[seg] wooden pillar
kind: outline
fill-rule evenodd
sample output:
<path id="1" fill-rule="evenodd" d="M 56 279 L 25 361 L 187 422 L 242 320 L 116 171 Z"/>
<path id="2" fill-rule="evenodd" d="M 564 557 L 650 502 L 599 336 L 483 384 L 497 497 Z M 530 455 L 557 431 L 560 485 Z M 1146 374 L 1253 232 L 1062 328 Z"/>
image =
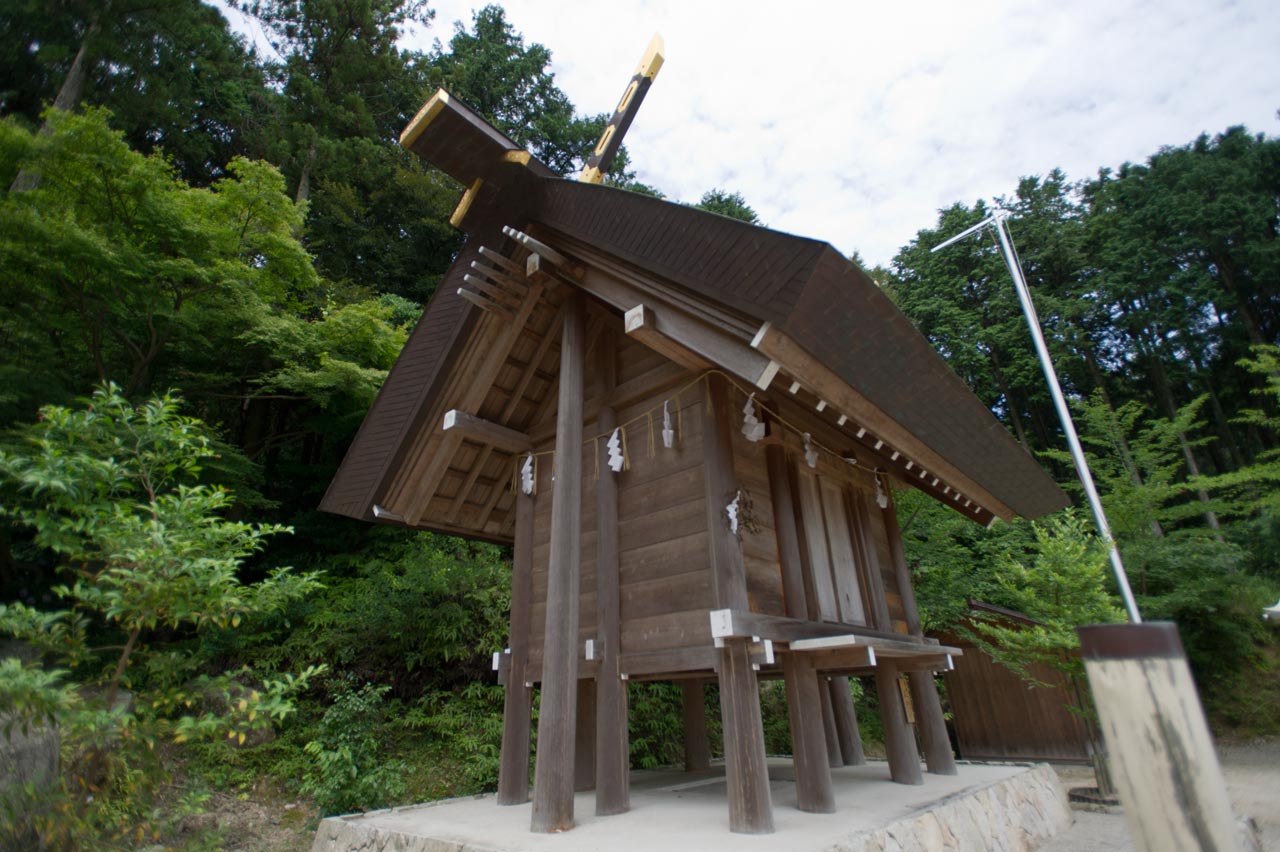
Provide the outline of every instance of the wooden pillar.
<path id="1" fill-rule="evenodd" d="M 848 676 L 833 676 L 828 682 L 832 700 L 833 716 L 844 766 L 862 765 L 866 762 Z"/>
<path id="2" fill-rule="evenodd" d="M 828 757 L 828 764 L 830 768 L 841 768 L 844 764 L 843 754 L 840 747 L 838 730 L 835 721 L 833 705 L 828 677 L 819 673 L 815 673 L 818 684 L 819 711 L 821 715 L 824 734 L 824 742 Z"/>
<path id="3" fill-rule="evenodd" d="M 898 665 L 881 657 L 876 668 L 875 680 L 882 722 L 884 728 L 886 753 L 892 780 L 904 784 L 918 785 L 923 783 L 919 757 L 914 736 L 907 720 L 898 681 L 899 673 Z"/>
<path id="4" fill-rule="evenodd" d="M 597 815 L 619 814 L 629 810 L 629 748 L 626 682 L 621 679 L 619 666 L 620 644 L 620 579 L 619 575 L 617 477 L 608 467 L 606 441 L 600 441 L 598 463 L 601 473 L 596 484 L 597 547 L 596 554 L 597 622 L 597 655 L 600 661 L 596 688 L 595 769 Z M 599 338 L 596 391 L 602 404 L 597 417 L 598 433 L 603 434 L 616 428 L 616 411 L 603 403 L 616 385 L 616 337 L 607 327 Z"/>
<path id="5" fill-rule="evenodd" d="M 749 640 L 725 639 L 720 652 L 719 684 L 731 831 L 738 833 L 772 833 L 773 821 L 757 678 L 751 662 Z M 707 377 L 707 397 L 704 402 L 701 421 L 704 456 L 704 496 L 715 607 L 746 611 L 749 607 L 741 544 L 728 528 L 725 508 L 734 498 L 738 489 L 733 468 L 731 433 L 733 419 L 728 399 L 728 384 L 722 376 L 712 374 Z"/>
<path id="6" fill-rule="evenodd" d="M 820 690 L 827 688 L 815 669 L 798 655 L 786 654 L 783 658 L 783 673 L 786 690 L 797 787 L 797 807 L 801 810 L 826 813 L 834 810 L 826 720 L 831 719 L 833 736 L 835 732 L 833 714 L 824 712 L 831 700 L 821 701 Z M 767 469 L 783 583 L 785 612 L 788 617 L 807 620 L 809 616 L 804 584 L 804 569 L 796 524 L 795 504 L 784 445 L 772 442 L 765 449 Z"/>
<path id="7" fill-rule="evenodd" d="M 540 832 L 564 831 L 574 827 L 574 782 L 580 579 L 583 410 L 585 355 L 585 306 L 582 292 L 575 290 L 566 297 L 562 337 L 557 420 L 545 632 L 531 829 Z"/>
<path id="8" fill-rule="evenodd" d="M 684 761 L 685 771 L 690 772 L 708 769 L 710 765 L 711 753 L 706 721 L 705 698 L 705 685 L 702 679 L 686 679 L 679 682 L 681 691 L 684 738 Z"/>
<path id="9" fill-rule="evenodd" d="M 803 811 L 819 813 L 831 813 L 835 811 L 832 780 L 820 714 L 814 712 L 819 706 L 819 681 L 813 667 L 803 654 L 787 653 L 782 656 L 782 662 L 792 740 L 792 749 L 797 790 L 797 808 Z"/>
<path id="10" fill-rule="evenodd" d="M 752 664 L 749 639 L 725 639 L 720 654 L 720 695 L 729 806 L 730 830 L 735 833 L 754 834 L 772 833 L 774 828 L 757 678 Z"/>
<path id="11" fill-rule="evenodd" d="M 510 667 L 505 688 L 503 729 L 497 798 L 498 805 L 523 804 L 529 800 L 529 757 L 532 690 L 526 685 L 529 642 L 530 614 L 532 603 L 532 564 L 534 513 L 534 496 L 518 492 L 516 499 L 516 514 L 510 624 Z"/>
<path id="12" fill-rule="evenodd" d="M 931 774 L 956 775 L 957 770 L 935 681 L 930 672 L 912 672 L 909 678 L 916 718 L 925 754 L 927 769 Z M 905 559 L 894 499 L 890 493 L 888 504 L 882 511 L 892 560 L 909 632 L 915 636 L 924 636 L 908 568 Z"/>
<path id="13" fill-rule="evenodd" d="M 575 746 L 574 789 L 578 792 L 593 790 L 596 786 L 596 741 L 597 719 L 596 715 L 597 685 L 593 678 L 581 678 L 578 683 L 575 737 Z"/>
<path id="14" fill-rule="evenodd" d="M 954 775 L 958 773 L 941 703 L 934 674 L 928 671 L 913 671 L 908 674 L 917 727 L 920 732 L 926 766 L 930 774 Z"/>

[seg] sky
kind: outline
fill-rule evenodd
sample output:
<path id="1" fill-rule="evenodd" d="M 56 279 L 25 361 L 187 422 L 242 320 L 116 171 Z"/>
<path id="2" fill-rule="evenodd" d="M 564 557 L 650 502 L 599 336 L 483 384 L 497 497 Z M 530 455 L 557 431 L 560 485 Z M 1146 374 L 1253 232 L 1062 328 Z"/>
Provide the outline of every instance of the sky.
<path id="1" fill-rule="evenodd" d="M 1280 3 L 1270 0 L 1227 2 L 1092 0 L 969 2 L 790 0 L 715 2 L 708 0 L 505 0 L 508 19 L 526 39 L 549 47 L 557 83 L 584 115 L 612 111 L 654 31 L 665 38 L 665 63 L 625 140 L 637 178 L 677 201 L 694 202 L 712 187 L 740 193 L 769 227 L 827 241 L 847 255 L 857 251 L 869 265 L 885 264 L 950 204 L 1013 194 L 1019 178 L 1062 168 L 1071 180 L 1093 177 L 1100 167 L 1143 161 L 1163 145 L 1180 145 L 1241 123 L 1255 133 L 1280 136 Z M 477 2 L 436 0 L 433 26 L 407 36 L 406 45 L 427 50 L 436 38 L 447 43 L 457 19 L 469 24 Z"/>

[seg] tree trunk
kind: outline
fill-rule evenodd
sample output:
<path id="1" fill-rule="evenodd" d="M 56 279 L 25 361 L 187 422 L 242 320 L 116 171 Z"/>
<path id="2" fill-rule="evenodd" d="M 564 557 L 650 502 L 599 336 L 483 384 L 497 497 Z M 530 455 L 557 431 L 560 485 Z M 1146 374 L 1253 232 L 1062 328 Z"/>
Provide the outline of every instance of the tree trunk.
<path id="1" fill-rule="evenodd" d="M 1114 414 L 1116 409 L 1091 346 L 1086 342 L 1080 345 L 1089 374 L 1108 409 Z M 1128 473 L 1131 483 L 1140 488 L 1145 484 L 1133 456 L 1126 435 L 1122 429 L 1117 428 L 1117 445 L 1122 464 Z M 1157 538 L 1163 538 L 1165 533 L 1157 518 L 1153 517 L 1150 522 L 1152 534 Z M 1145 589 L 1145 575 L 1142 582 Z"/>
<path id="2" fill-rule="evenodd" d="M 1018 407 L 1003 372 L 999 356 L 994 346 L 989 353 L 996 381 L 1004 398 L 1007 411 L 1018 441 L 1025 449 L 1030 450 L 1026 434 Z"/>
<path id="3" fill-rule="evenodd" d="M 62 112 L 71 112 L 78 106 L 82 98 L 91 64 L 89 56 L 91 43 L 100 30 L 100 23 L 110 11 L 111 0 L 104 0 L 99 13 L 87 28 L 71 66 L 53 103 L 52 109 Z M 38 171 L 24 168 L 18 172 L 10 187 L 10 192 L 24 192 L 36 189 L 43 178 Z M 52 130 L 47 118 L 38 133 L 42 136 L 47 136 Z"/>
<path id="4" fill-rule="evenodd" d="M 304 203 L 309 200 L 309 196 L 312 173 L 317 154 L 317 144 L 314 138 L 310 142 L 307 155 L 300 174 L 295 199 L 295 203 Z"/>
<path id="5" fill-rule="evenodd" d="M 1156 354 L 1150 353 L 1147 358 L 1157 395 L 1166 416 L 1172 421 L 1176 418 L 1178 412 L 1162 362 Z M 1196 491 L 1199 499 L 1205 507 L 1203 513 L 1207 524 L 1214 534 L 1215 539 L 1219 542 L 1223 541 L 1217 516 L 1210 506 L 1210 500 L 1206 490 L 1198 487 Z M 1189 476 L 1194 478 L 1200 476 L 1200 470 L 1185 433 L 1179 431 L 1177 436 Z"/>
<path id="6" fill-rule="evenodd" d="M 1263 334 L 1257 319 L 1254 315 L 1244 294 L 1240 292 L 1236 278 L 1236 274 L 1233 262 L 1228 258 L 1224 258 L 1212 254 L 1210 258 L 1218 270 L 1220 279 L 1225 289 L 1234 302 L 1247 335 L 1252 345 L 1265 345 L 1267 341 Z"/>

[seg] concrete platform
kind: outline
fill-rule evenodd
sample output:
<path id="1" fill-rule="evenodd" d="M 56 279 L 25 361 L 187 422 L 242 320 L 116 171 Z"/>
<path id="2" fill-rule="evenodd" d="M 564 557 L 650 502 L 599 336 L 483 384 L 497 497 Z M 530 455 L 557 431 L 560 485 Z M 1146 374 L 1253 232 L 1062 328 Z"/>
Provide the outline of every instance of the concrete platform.
<path id="1" fill-rule="evenodd" d="M 826 852 L 869 852 L 873 850 L 1033 850 L 1072 823 L 1066 797 L 1049 765 L 959 764 L 959 776 L 925 775 L 924 786 L 892 784 L 884 762 L 832 770 L 837 813 L 825 815 L 797 811 L 793 770 L 787 759 L 769 759 L 776 834 L 756 836 L 729 833 L 723 766 L 696 774 L 675 770 L 633 772 L 630 813 L 596 818 L 593 793 L 579 793 L 575 799 L 576 829 L 556 835 L 530 833 L 531 805 L 499 807 L 491 795 L 450 800 L 324 820 L 319 827 L 311 852 L 515 852 L 520 849 L 583 852 L 590 850 L 696 850 L 700 852 L 819 850 Z"/>

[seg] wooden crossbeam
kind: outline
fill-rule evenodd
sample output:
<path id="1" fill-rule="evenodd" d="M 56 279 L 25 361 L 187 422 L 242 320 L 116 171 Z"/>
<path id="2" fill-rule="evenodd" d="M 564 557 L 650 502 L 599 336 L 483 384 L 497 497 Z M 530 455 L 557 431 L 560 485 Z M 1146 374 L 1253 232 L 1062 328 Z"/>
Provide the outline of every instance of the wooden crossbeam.
<path id="1" fill-rule="evenodd" d="M 791 642 L 799 640 L 833 636 L 856 636 L 872 642 L 879 640 L 906 643 L 933 649 L 941 647 L 934 641 L 899 633 L 872 629 L 854 625 L 811 621 L 737 610 L 723 609 L 710 612 L 712 638 L 746 638 L 755 637 L 771 639 L 776 642 Z"/>
<path id="2" fill-rule="evenodd" d="M 526 434 L 475 416 L 461 410 L 456 409 L 446 412 L 442 420 L 441 429 L 446 433 L 456 430 L 462 436 L 480 443 L 513 453 L 524 453 L 532 450 L 532 443 Z"/>
<path id="3" fill-rule="evenodd" d="M 702 371 L 712 368 L 712 364 L 660 329 L 658 320 L 653 310 L 643 303 L 628 310 L 624 316 L 625 333 L 685 368 L 696 371 Z"/>

